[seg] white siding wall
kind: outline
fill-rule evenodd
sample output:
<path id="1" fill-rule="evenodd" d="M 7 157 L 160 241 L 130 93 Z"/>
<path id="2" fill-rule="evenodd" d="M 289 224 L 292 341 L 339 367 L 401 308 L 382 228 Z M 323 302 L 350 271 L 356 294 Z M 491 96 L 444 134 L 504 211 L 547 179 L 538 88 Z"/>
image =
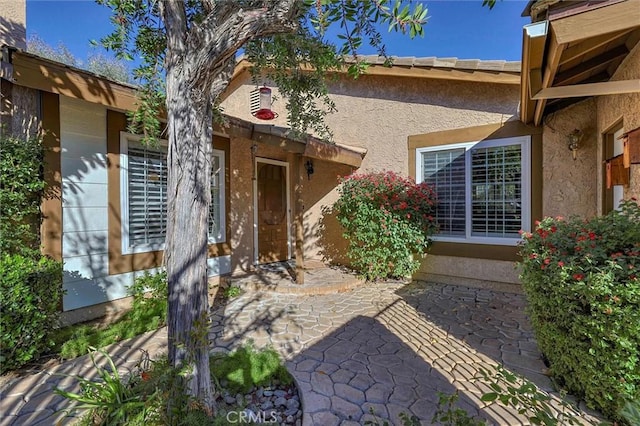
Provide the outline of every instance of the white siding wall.
<path id="1" fill-rule="evenodd" d="M 66 292 L 63 299 L 63 310 L 67 311 L 97 304 L 125 297 L 127 287 L 132 284 L 135 276 L 143 273 L 143 271 L 114 275 L 108 275 L 108 196 L 106 122 L 106 107 L 61 96 L 60 101 L 61 155 L 63 223 L 62 250 L 64 265 L 63 285 Z M 209 275 L 218 275 L 230 272 L 230 256 L 209 259 Z"/>
<path id="2" fill-rule="evenodd" d="M 106 109 L 102 106 L 60 96 L 61 155 L 63 219 L 63 234 L 62 249 L 64 265 L 64 286 L 66 293 L 63 299 L 63 309 L 67 311 L 116 299 L 126 296 L 126 287 L 132 283 L 134 273 L 108 275 L 108 213 L 106 147 Z"/>

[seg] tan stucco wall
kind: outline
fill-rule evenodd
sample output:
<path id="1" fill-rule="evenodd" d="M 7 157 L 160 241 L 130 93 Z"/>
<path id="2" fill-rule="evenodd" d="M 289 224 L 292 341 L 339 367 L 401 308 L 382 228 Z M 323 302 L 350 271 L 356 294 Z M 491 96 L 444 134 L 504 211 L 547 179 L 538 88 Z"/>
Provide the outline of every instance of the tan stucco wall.
<path id="1" fill-rule="evenodd" d="M 26 0 L 0 0 L 0 45 L 4 44 L 22 49 L 26 49 Z"/>
<path id="2" fill-rule="evenodd" d="M 597 129 L 599 142 L 599 146 L 602 146 L 602 134 L 606 132 L 617 123 L 621 122 L 625 132 L 640 127 L 640 93 L 625 94 L 605 96 L 597 97 Z M 640 42 L 635 47 L 620 66 L 613 76 L 611 80 L 631 80 L 640 78 Z M 631 167 L 631 174 L 630 185 L 624 189 L 624 197 L 627 199 L 633 197 L 640 198 L 640 164 L 633 164 Z M 601 149 L 598 151 L 600 164 L 603 159 Z M 601 196 L 601 191 L 598 191 L 599 199 L 598 206 L 602 205 Z M 600 187 L 604 184 L 600 175 L 599 182 Z"/>
<path id="3" fill-rule="evenodd" d="M 356 80 L 343 76 L 330 86 L 331 99 L 335 102 L 338 112 L 327 117 L 326 121 L 334 133 L 334 140 L 339 143 L 368 149 L 360 171 L 383 170 L 392 170 L 407 176 L 409 171 L 407 145 L 407 136 L 437 131 L 501 122 L 516 118 L 518 95 L 518 86 L 457 81 L 371 76 L 365 75 Z M 351 167 L 314 160 L 315 171 L 310 180 L 304 183 L 303 202 L 305 209 L 305 256 L 311 259 L 328 259 L 340 263 L 344 262 L 345 243 L 341 235 L 342 231 L 333 217 L 325 215 L 323 211 L 336 200 L 338 179 L 351 173 Z M 222 105 L 226 114 L 258 123 L 264 124 L 250 115 L 250 93 L 255 87 L 247 73 L 234 83 L 232 92 Z M 286 112 L 284 99 L 278 97 L 272 108 L 281 115 L 269 123 L 280 126 L 286 126 Z M 242 238 L 233 244 L 234 256 L 237 251 L 244 251 L 251 240 Z M 236 145 L 232 139 L 232 161 L 235 148 L 249 153 L 249 145 Z M 451 273 L 451 268 L 439 273 Z M 232 170 L 232 183 L 236 176 Z M 278 94 L 274 88 L 274 98 Z"/>
<path id="4" fill-rule="evenodd" d="M 230 213 L 228 226 L 231 230 L 231 246 L 232 250 L 231 261 L 231 273 L 237 273 L 251 270 L 254 260 L 254 209 L 253 168 L 251 152 L 252 141 L 245 139 L 232 137 L 230 141 Z M 256 157 L 283 161 L 287 162 L 287 154 L 275 147 L 259 144 L 256 153 Z"/>
<path id="5" fill-rule="evenodd" d="M 599 166 L 597 159 L 597 131 L 595 123 L 596 111 L 596 105 L 595 100 L 589 99 L 556 112 L 546 118 L 543 128 L 543 216 L 560 216 L 579 215 L 585 217 L 597 215 L 597 178 Z M 575 129 L 580 129 L 583 133 L 576 160 L 573 160 L 572 152 L 568 148 L 568 135 Z"/>

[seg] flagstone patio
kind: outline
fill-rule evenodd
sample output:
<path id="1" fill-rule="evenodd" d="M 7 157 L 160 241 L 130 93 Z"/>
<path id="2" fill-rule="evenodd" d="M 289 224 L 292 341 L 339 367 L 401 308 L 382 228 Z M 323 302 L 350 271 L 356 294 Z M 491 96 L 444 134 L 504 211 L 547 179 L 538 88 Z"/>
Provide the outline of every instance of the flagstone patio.
<path id="1" fill-rule="evenodd" d="M 552 390 L 542 360 L 524 312 L 525 301 L 522 295 L 423 282 L 413 283 L 388 282 L 361 285 L 344 292 L 322 295 L 283 294 L 271 291 L 249 291 L 213 312 L 210 335 L 213 351 L 230 350 L 250 340 L 257 346 L 272 345 L 282 354 L 299 387 L 302 398 L 305 425 L 356 425 L 375 419 L 389 419 L 392 424 L 400 424 L 399 413 L 415 414 L 425 424 L 429 424 L 437 405 L 437 392 L 460 392 L 459 405 L 473 414 L 483 416 L 489 424 L 510 425 L 529 424 L 517 411 L 495 404 L 487 407 L 479 398 L 489 388 L 475 379 L 480 369 L 502 364 L 510 370 L 522 373 L 543 389 Z M 91 374 L 88 357 L 82 358 L 3 383 L 0 390 L 0 425 L 53 424 L 61 415 L 54 413 L 65 406 L 65 401 L 51 392 L 56 385 L 69 390 L 78 387 L 71 378 L 55 374 Z M 134 366 L 140 358 L 140 349 L 148 350 L 152 357 L 166 350 L 166 328 L 113 346 L 109 350 L 123 371 Z M 593 418 L 583 414 L 585 424 Z"/>

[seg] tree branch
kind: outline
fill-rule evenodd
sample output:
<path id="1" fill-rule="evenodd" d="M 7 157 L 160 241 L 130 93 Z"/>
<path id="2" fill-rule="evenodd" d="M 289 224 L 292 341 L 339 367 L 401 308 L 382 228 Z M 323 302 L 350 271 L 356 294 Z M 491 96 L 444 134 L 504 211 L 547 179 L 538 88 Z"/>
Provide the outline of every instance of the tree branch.
<path id="1" fill-rule="evenodd" d="M 298 0 L 278 0 L 263 7 L 246 11 L 236 5 L 234 9 L 224 6 L 218 7 L 199 25 L 192 28 L 192 33 L 189 41 L 190 51 L 195 60 L 192 64 L 190 79 L 192 87 L 205 87 L 213 83 L 214 76 L 212 70 L 224 68 L 224 64 L 229 60 L 234 58 L 236 52 L 249 40 L 279 33 L 292 32 L 297 27 L 298 5 Z"/>

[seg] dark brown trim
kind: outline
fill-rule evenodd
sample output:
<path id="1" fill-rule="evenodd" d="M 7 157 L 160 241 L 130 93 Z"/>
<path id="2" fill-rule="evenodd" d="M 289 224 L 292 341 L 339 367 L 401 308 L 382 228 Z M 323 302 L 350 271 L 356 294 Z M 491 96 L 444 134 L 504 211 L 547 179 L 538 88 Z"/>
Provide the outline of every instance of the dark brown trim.
<path id="1" fill-rule="evenodd" d="M 41 204 L 42 219 L 41 228 L 41 235 L 42 253 L 58 261 L 62 261 L 62 231 L 61 162 L 60 127 L 60 112 L 59 95 L 40 91 L 41 97 L 41 120 L 43 133 L 44 161 L 44 176 L 47 188 Z"/>
<path id="2" fill-rule="evenodd" d="M 163 261 L 163 251 L 157 251 L 124 255 L 122 253 L 120 189 L 120 132 L 127 129 L 127 120 L 125 114 L 107 109 L 107 143 L 108 177 L 109 233 L 108 249 L 109 253 L 109 274 L 117 274 L 140 270 L 148 269 L 161 266 Z M 226 242 L 217 244 L 209 245 L 209 257 L 217 257 L 231 254 L 230 240 L 231 232 L 229 228 L 230 195 L 230 144 L 228 139 L 215 136 L 214 141 L 214 148 L 225 151 L 225 178 Z"/>
<path id="3" fill-rule="evenodd" d="M 416 175 L 416 149 L 426 147 L 521 136 L 531 136 L 531 217 L 533 230 L 535 220 L 542 219 L 542 196 L 543 188 L 542 165 L 542 128 L 538 127 L 527 126 L 520 121 L 510 121 L 505 123 L 498 123 L 409 136 L 408 141 L 409 175 L 415 179 Z M 519 259 L 517 247 L 500 245 L 478 244 L 466 242 L 462 243 L 444 242 L 434 242 L 429 254 L 509 261 L 515 261 Z"/>
<path id="4" fill-rule="evenodd" d="M 508 261 L 517 261 L 521 259 L 518 254 L 519 248 L 514 246 L 479 244 L 459 243 L 436 241 L 430 249 L 428 254 L 436 255 L 471 258 Z"/>

